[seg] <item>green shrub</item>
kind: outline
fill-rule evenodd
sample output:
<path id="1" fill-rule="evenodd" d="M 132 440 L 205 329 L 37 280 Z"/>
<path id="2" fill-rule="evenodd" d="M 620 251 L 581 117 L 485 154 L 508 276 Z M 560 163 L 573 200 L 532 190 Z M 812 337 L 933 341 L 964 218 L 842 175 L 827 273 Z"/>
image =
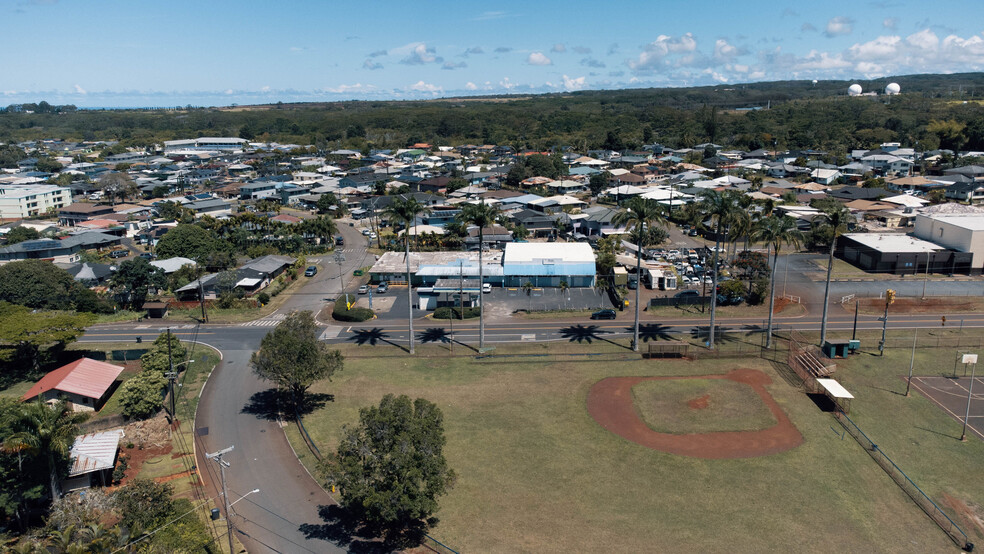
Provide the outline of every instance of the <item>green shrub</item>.
<path id="1" fill-rule="evenodd" d="M 455 319 L 462 319 L 462 312 L 460 307 L 449 307 L 445 306 L 435 309 L 433 317 L 435 319 L 451 319 L 452 317 Z M 480 307 L 469 307 L 464 309 L 464 319 L 479 317 L 480 313 Z"/>
<path id="2" fill-rule="evenodd" d="M 353 306 L 352 309 L 347 309 L 344 296 L 336 300 L 332 315 L 335 320 L 345 322 L 364 322 L 374 317 L 374 312 L 367 308 L 357 307 Z"/>
<path id="3" fill-rule="evenodd" d="M 270 295 L 265 292 L 260 292 L 256 297 L 256 299 L 260 304 L 264 305 L 270 302 Z"/>
<path id="4" fill-rule="evenodd" d="M 129 379 L 121 384 L 117 392 L 123 415 L 132 419 L 140 419 L 148 417 L 160 410 L 164 401 L 164 392 L 167 382 L 162 373 L 155 371 L 144 371 L 138 375 Z"/>

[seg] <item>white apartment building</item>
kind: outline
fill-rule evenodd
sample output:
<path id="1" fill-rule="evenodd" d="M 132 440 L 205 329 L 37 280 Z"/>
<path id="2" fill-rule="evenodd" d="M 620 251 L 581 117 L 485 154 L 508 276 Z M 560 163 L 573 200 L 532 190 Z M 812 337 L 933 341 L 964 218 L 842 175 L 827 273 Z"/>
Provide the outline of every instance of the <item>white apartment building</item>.
<path id="1" fill-rule="evenodd" d="M 0 187 L 0 219 L 20 219 L 43 214 L 51 210 L 58 210 L 73 203 L 70 188 L 51 185 L 31 185 L 29 186 L 6 186 Z"/>

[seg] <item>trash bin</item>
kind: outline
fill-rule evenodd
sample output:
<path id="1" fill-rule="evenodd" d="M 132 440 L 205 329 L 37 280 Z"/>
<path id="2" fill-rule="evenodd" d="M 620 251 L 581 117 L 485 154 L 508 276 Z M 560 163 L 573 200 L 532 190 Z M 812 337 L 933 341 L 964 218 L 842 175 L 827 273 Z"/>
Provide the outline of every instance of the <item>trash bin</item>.
<path id="1" fill-rule="evenodd" d="M 220 515 L 220 510 L 217 508 L 212 508 L 211 511 L 211 520 L 215 520 L 219 519 Z"/>

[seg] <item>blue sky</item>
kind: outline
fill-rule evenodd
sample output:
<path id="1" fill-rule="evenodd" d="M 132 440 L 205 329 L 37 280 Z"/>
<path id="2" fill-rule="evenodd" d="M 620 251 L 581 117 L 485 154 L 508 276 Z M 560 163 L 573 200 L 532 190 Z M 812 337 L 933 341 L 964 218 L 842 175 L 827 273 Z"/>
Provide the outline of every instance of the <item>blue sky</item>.
<path id="1" fill-rule="evenodd" d="M 0 105 L 44 100 L 87 107 L 165 106 L 361 99 L 412 99 L 481 94 L 520 94 L 592 89 L 689 86 L 794 79 L 871 79 L 890 75 L 981 71 L 984 67 L 984 2 L 955 0 L 932 2 L 905 1 L 784 3 L 753 1 L 660 2 L 563 2 L 543 1 L 453 2 L 319 1 L 271 2 L 96 0 L 0 0 Z"/>

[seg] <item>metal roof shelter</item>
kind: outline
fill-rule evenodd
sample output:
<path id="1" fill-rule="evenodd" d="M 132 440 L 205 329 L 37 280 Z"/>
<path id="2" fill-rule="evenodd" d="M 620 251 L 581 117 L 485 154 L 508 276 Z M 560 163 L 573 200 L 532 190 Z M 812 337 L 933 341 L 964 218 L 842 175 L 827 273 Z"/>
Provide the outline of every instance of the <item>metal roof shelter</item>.
<path id="1" fill-rule="evenodd" d="M 834 379 L 824 378 L 817 378 L 816 381 L 823 389 L 825 394 L 839 407 L 847 414 L 850 410 L 850 402 L 854 397 L 851 393 L 846 390 L 843 386 Z"/>

